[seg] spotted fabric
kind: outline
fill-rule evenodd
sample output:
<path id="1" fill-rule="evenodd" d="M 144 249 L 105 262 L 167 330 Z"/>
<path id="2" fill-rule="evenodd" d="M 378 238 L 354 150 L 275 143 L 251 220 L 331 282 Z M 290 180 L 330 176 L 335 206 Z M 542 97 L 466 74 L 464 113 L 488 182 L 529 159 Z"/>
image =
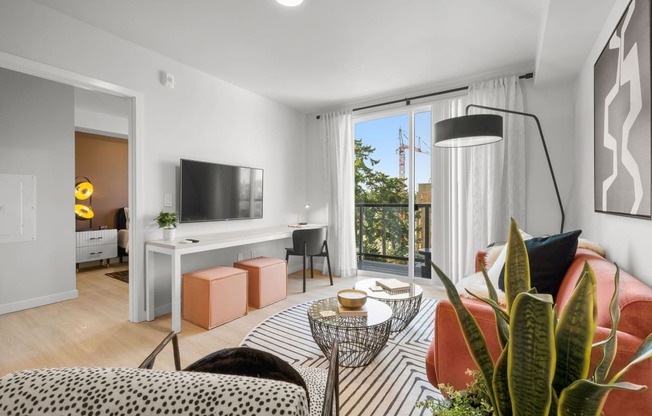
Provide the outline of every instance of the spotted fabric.
<path id="1" fill-rule="evenodd" d="M 307 416 L 309 412 L 305 391 L 300 387 L 289 383 L 272 380 L 229 375 L 121 368 L 52 368 L 21 371 L 0 378 L 0 415 L 82 415 L 86 416 L 115 415 L 242 415 Z"/>
<path id="2" fill-rule="evenodd" d="M 310 401 L 310 416 L 321 416 L 322 412 L 325 393 L 328 375 L 328 370 L 314 367 L 308 367 L 294 366 L 294 368 L 301 376 L 305 382 L 309 393 Z"/>

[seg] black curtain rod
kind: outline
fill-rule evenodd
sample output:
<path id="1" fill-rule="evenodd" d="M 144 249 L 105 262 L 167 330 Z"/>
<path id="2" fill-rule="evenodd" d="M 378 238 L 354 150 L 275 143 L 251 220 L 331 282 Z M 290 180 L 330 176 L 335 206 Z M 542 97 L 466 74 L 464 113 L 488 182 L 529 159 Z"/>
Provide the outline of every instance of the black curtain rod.
<path id="1" fill-rule="evenodd" d="M 379 107 L 387 105 L 400 103 L 405 101 L 405 106 L 410 105 L 411 101 L 414 100 L 436 96 L 461 91 L 468 90 L 469 86 L 465 86 L 456 88 L 432 93 L 400 99 L 395 100 L 366 106 L 352 109 L 352 111 L 359 111 L 367 109 Z M 534 77 L 534 74 L 531 72 L 519 76 L 519 79 L 529 79 Z M 322 117 L 317 114 L 316 119 L 320 119 Z"/>

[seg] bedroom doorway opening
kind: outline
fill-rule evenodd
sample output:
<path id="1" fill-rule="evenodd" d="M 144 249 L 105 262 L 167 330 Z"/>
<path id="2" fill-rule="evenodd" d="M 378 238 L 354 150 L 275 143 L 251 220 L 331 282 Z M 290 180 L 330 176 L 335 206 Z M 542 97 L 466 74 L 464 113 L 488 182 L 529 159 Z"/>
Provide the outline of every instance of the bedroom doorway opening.
<path id="1" fill-rule="evenodd" d="M 111 293 L 111 309 L 124 313 L 129 301 L 129 158 L 129 129 L 131 113 L 131 101 L 125 98 L 75 87 L 74 95 L 75 119 L 75 213 L 77 289 L 80 297 L 92 295 L 98 291 L 107 291 Z M 87 199 L 77 200 L 78 196 L 84 198 L 88 195 L 77 195 L 78 189 L 85 186 L 90 188 Z M 85 216 L 77 214 L 79 205 L 87 208 L 89 214 Z"/>
<path id="2" fill-rule="evenodd" d="M 113 97 L 119 97 L 129 104 L 129 120 L 127 128 L 128 146 L 128 204 L 131 216 L 130 227 L 132 231 L 129 239 L 130 253 L 128 296 L 128 319 L 132 322 L 140 322 L 146 319 L 145 302 L 144 262 L 138 259 L 144 258 L 144 220 L 137 215 L 143 211 L 143 201 L 139 194 L 143 187 L 142 181 L 143 173 L 143 151 L 144 143 L 139 139 L 143 137 L 143 125 L 144 113 L 142 105 L 143 101 L 143 93 L 108 82 L 90 77 L 0 51 L 0 68 L 2 68 L 84 90 L 103 94 Z M 21 303 L 39 306 L 49 303 L 38 303 L 39 299 L 27 299 Z M 74 189 L 71 185 L 70 196 L 72 203 Z M 74 236 L 75 230 L 70 227 L 70 232 Z M 71 202 L 69 215 L 73 215 Z M 70 249 L 73 254 L 75 249 L 73 245 Z M 74 274 L 74 264 L 71 268 Z"/>
<path id="3" fill-rule="evenodd" d="M 76 195 L 75 206 L 76 256 L 77 270 L 95 266 L 128 261 L 128 246 L 129 154 L 128 137 L 131 109 L 131 103 L 127 99 L 102 93 L 75 88 L 75 177 Z M 86 215 L 78 215 L 78 210 L 87 210 Z M 121 281 L 129 282 L 127 275 Z M 82 187 L 81 193 L 76 191 Z"/>

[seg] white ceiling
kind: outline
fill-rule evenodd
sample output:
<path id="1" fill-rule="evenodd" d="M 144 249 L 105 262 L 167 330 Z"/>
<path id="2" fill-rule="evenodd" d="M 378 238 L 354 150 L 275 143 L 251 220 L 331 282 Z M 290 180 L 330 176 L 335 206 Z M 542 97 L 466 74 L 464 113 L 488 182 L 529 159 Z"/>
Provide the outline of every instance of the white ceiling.
<path id="1" fill-rule="evenodd" d="M 304 112 L 309 113 L 401 92 L 471 81 L 481 74 L 525 68 L 532 69 L 557 58 L 553 48 L 544 49 L 547 31 L 552 25 L 558 33 L 548 39 L 565 39 L 565 53 L 576 59 L 561 72 L 578 71 L 586 56 L 614 0 L 361 0 L 306 0 L 298 7 L 286 8 L 271 0 L 34 0 L 44 5 L 234 84 Z M 554 19 L 573 20 L 562 11 L 581 13 L 581 6 L 593 8 L 597 3 L 605 16 L 596 22 L 587 22 L 580 38 L 563 36 L 575 28 L 555 23 Z M 557 18 L 547 15 L 554 3 Z"/>

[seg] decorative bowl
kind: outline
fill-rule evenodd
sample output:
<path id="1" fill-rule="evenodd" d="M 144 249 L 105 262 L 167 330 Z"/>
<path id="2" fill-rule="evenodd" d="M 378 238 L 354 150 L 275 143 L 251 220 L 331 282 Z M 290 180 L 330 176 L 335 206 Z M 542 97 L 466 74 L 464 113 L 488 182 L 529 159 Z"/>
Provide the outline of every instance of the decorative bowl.
<path id="1" fill-rule="evenodd" d="M 339 302 L 343 307 L 352 309 L 356 309 L 362 307 L 366 302 L 367 298 L 367 294 L 365 291 L 353 289 L 346 289 L 338 292 L 337 296 Z"/>

